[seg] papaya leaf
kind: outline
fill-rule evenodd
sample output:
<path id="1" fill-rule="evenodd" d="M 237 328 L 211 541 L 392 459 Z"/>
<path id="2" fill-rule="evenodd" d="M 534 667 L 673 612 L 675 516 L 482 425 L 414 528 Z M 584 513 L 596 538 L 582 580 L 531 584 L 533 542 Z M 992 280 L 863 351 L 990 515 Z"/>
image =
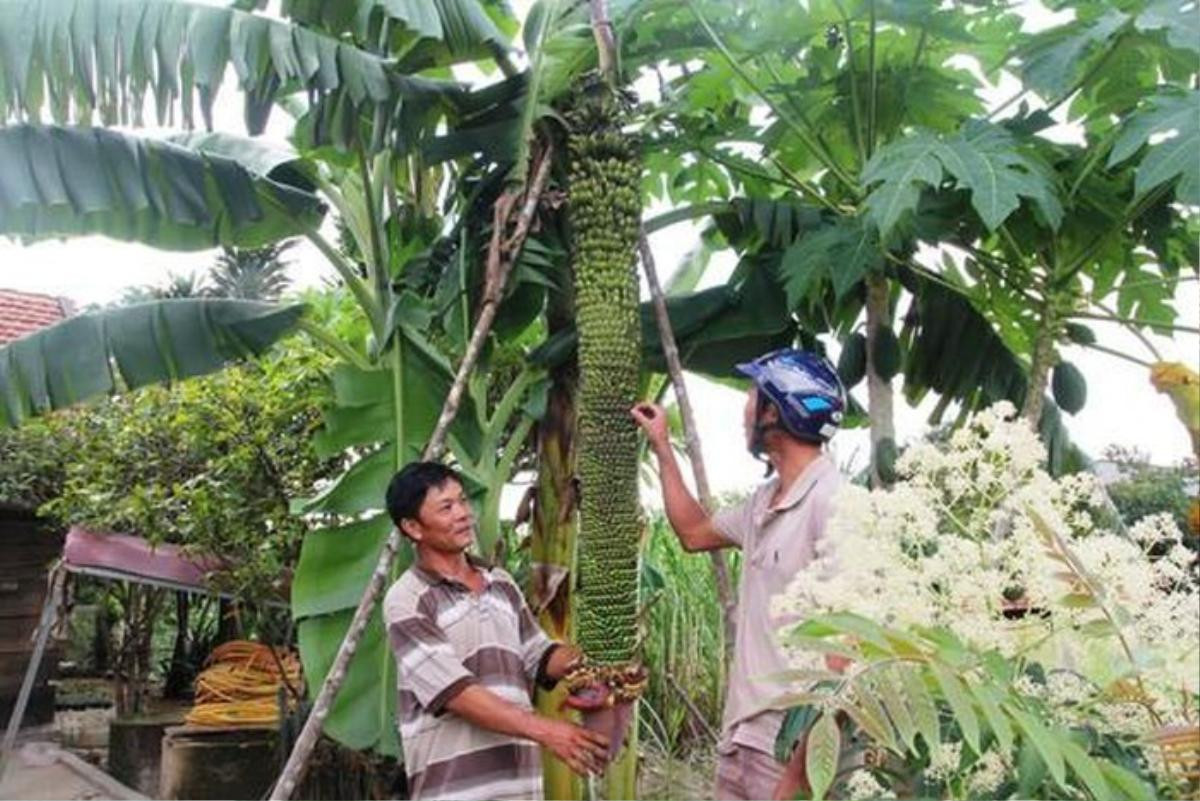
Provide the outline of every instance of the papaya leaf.
<path id="1" fill-rule="evenodd" d="M 857 217 L 843 219 L 834 224 L 802 236 L 784 252 L 778 268 L 790 309 L 799 306 L 812 290 L 828 279 L 832 284 L 837 298 L 841 299 L 869 273 L 877 271 L 882 267 L 883 255 L 878 236 L 873 227 L 865 225 L 862 219 Z"/>
<path id="2" fill-rule="evenodd" d="M 926 186 L 937 186 L 943 178 L 943 165 L 937 156 L 939 142 L 933 132 L 918 130 L 908 136 L 900 138 L 877 150 L 863 170 L 862 179 L 864 186 L 879 184 L 868 196 L 866 201 L 867 217 L 876 225 L 884 239 L 907 212 L 915 211 L 922 189 Z"/>
<path id="3" fill-rule="evenodd" d="M 1188 0 L 1151 0 L 1136 18 L 1135 25 L 1140 31 L 1165 29 L 1168 43 L 1174 47 L 1200 52 L 1200 17 L 1196 13 L 1196 7 Z"/>
<path id="4" fill-rule="evenodd" d="M 1150 146 L 1135 171 L 1135 192 L 1139 197 L 1163 183 L 1179 178 L 1175 194 L 1178 202 L 1190 205 L 1200 204 L 1200 167 L 1194 155 L 1200 150 L 1200 125 L 1196 111 L 1200 98 L 1200 91 L 1177 92 L 1165 89 L 1145 101 L 1145 106 L 1127 118 L 1109 156 L 1108 166 L 1112 167 L 1128 159 L 1144 146 Z M 1167 135 L 1171 137 L 1150 145 L 1152 137 Z"/>
<path id="5" fill-rule="evenodd" d="M 1076 78 L 1129 20 L 1128 15 L 1112 8 L 1101 16 L 1088 20 L 1082 20 L 1048 29 L 1018 51 L 1021 62 L 1020 72 L 1027 84 L 1047 97 L 1056 97 L 1065 92 Z"/>
<path id="6" fill-rule="evenodd" d="M 1014 136 L 1001 126 L 969 120 L 960 131 L 942 137 L 920 129 L 878 150 L 862 173 L 864 186 L 875 185 L 866 199 L 867 216 L 885 240 L 906 213 L 915 211 L 922 187 L 939 188 L 946 176 L 953 178 L 956 188 L 969 191 L 972 205 L 985 227 L 994 230 L 1017 209 L 1022 197 L 1031 200 L 1053 230 L 1061 223 L 1063 211 L 1051 170 L 1021 150 Z"/>

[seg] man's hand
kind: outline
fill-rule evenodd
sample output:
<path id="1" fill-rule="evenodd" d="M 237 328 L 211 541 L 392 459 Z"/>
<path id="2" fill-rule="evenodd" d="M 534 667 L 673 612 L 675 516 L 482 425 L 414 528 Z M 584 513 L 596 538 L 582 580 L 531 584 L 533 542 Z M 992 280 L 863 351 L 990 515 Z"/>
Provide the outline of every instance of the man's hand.
<path id="1" fill-rule="evenodd" d="M 662 407 L 652 403 L 640 403 L 631 409 L 631 414 L 636 422 L 644 431 L 651 446 L 656 450 L 669 445 L 669 437 L 667 415 Z"/>
<path id="2" fill-rule="evenodd" d="M 545 668 L 545 676 L 550 680 L 556 682 L 561 679 L 585 661 L 582 651 L 576 646 L 560 644 L 552 652 Z"/>
<path id="3" fill-rule="evenodd" d="M 540 730 L 536 739 L 542 746 L 550 750 L 576 773 L 582 776 L 601 773 L 604 769 L 609 741 L 608 737 L 601 733 L 592 731 L 568 722 L 546 718 L 539 718 Z"/>

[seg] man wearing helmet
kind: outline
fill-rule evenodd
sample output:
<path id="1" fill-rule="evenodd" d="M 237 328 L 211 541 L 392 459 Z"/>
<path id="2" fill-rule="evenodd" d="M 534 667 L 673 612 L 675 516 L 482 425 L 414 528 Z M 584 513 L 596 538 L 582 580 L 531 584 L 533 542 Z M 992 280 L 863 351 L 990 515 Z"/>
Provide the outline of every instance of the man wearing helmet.
<path id="1" fill-rule="evenodd" d="M 833 461 L 823 452 L 823 446 L 836 432 L 846 405 L 845 391 L 834 369 L 822 356 L 787 348 L 737 366 L 737 370 L 752 380 L 743 415 L 747 447 L 756 457 L 766 460 L 773 475 L 742 504 L 709 515 L 689 491 L 670 446 L 665 413 L 654 404 L 639 404 L 631 413 L 645 432 L 658 461 L 666 514 L 683 547 L 692 553 L 734 546 L 743 550 L 743 567 L 735 621 L 736 633 L 720 742 L 715 796 L 721 799 L 791 798 L 802 781 L 797 757 L 788 769 L 774 758 L 774 743 L 784 714 L 769 707 L 782 688 L 767 678 L 790 668 L 774 632 L 787 621 L 771 618 L 770 598 L 785 590 L 797 572 L 813 559 L 841 477 Z"/>

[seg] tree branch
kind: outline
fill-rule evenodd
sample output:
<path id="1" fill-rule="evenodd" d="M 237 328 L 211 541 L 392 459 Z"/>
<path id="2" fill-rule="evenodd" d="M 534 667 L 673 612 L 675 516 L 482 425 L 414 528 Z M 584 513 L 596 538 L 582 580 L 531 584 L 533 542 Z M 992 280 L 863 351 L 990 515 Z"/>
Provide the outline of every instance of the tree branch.
<path id="1" fill-rule="evenodd" d="M 675 208 L 644 221 L 643 228 L 646 234 L 651 234 L 677 223 L 696 219 L 702 217 L 720 213 L 730 209 L 730 203 L 722 201 L 714 201 Z"/>
<path id="2" fill-rule="evenodd" d="M 686 386 L 678 350 L 661 285 L 658 278 L 655 262 L 644 228 L 638 239 L 638 248 L 649 287 L 665 359 L 682 418 L 686 446 L 701 504 L 711 513 L 715 507 L 703 459 L 699 436 Z M 733 643 L 734 633 L 732 588 L 723 554 L 719 549 L 708 552 L 711 558 L 718 596 L 722 609 L 725 655 L 728 659 Z"/>
<path id="3" fill-rule="evenodd" d="M 506 241 L 502 240 L 512 206 L 518 199 L 517 195 L 507 192 L 497 201 L 492 236 L 485 273 L 485 285 L 478 320 L 424 455 L 424 459 L 434 459 L 441 455 L 447 430 L 457 412 L 468 377 L 478 358 L 495 317 L 506 280 L 526 237 L 540 197 L 548 179 L 553 147 L 547 144 L 521 208 L 513 236 Z"/>
<path id="4" fill-rule="evenodd" d="M 1087 348 L 1113 356 L 1149 369 L 1153 367 L 1153 364 L 1125 353 L 1094 343 L 1081 343 L 1081 346 Z"/>
<path id="5" fill-rule="evenodd" d="M 589 0 L 591 13 L 591 27 L 595 41 L 598 55 L 598 68 L 605 80 L 614 85 L 616 80 L 617 48 L 612 23 L 608 14 L 607 0 Z"/>

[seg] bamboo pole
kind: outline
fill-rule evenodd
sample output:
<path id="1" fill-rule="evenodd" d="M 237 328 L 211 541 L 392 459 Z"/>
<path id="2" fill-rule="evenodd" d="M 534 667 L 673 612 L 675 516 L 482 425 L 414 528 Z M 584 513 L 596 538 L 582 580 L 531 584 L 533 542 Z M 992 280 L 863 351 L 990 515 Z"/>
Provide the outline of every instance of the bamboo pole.
<path id="1" fill-rule="evenodd" d="M 663 291 L 657 273 L 656 264 L 644 229 L 638 243 L 643 268 L 648 282 L 666 364 L 680 410 L 684 429 L 685 445 L 701 504 L 710 513 L 716 508 L 712 495 L 702 454 L 700 439 L 692 407 L 687 390 L 677 345 L 671 325 Z M 710 554 L 719 602 L 722 608 L 724 650 L 727 662 L 735 639 L 732 588 L 723 552 L 713 549 Z"/>

